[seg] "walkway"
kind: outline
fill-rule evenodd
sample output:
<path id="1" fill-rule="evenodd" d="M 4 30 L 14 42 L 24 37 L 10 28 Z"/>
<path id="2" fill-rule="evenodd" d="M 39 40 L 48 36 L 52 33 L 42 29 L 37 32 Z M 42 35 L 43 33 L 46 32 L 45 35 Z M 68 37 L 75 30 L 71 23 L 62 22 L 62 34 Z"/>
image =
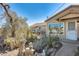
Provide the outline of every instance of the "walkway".
<path id="1" fill-rule="evenodd" d="M 0 56 L 17 56 L 18 52 L 18 49 L 12 51 L 8 51 L 5 53 L 0 53 Z"/>
<path id="2" fill-rule="evenodd" d="M 75 52 L 78 46 L 79 46 L 79 42 L 76 42 L 70 41 L 70 43 L 68 42 L 62 42 L 63 46 L 56 54 L 56 56 L 74 56 L 75 54 Z"/>

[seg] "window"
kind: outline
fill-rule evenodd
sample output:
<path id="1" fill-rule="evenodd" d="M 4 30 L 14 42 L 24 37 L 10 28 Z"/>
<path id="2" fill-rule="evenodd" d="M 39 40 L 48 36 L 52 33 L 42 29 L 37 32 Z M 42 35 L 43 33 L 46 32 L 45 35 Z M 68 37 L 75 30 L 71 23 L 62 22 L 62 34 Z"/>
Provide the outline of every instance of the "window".
<path id="1" fill-rule="evenodd" d="M 75 22 L 69 22 L 68 25 L 68 30 L 75 30 Z"/>
<path id="2" fill-rule="evenodd" d="M 63 34 L 64 32 L 64 23 L 49 23 L 48 26 L 49 26 L 49 30 L 51 34 Z"/>

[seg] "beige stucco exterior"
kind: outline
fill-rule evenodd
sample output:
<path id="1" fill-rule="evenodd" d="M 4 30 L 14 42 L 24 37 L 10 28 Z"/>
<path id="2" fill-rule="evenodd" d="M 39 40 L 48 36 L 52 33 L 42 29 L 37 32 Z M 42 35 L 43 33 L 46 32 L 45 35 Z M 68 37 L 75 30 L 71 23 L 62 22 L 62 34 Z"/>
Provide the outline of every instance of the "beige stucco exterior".
<path id="1" fill-rule="evenodd" d="M 79 25 L 77 21 L 79 21 L 79 5 L 74 5 L 70 6 L 62 11 L 58 13 L 52 17 L 48 18 L 45 22 L 46 22 L 46 32 L 48 33 L 46 33 L 48 37 L 49 33 L 48 24 L 51 23 L 63 22 L 64 24 L 64 34 L 62 35 L 61 36 L 62 39 L 67 39 L 68 35 L 72 36 L 72 38 L 74 34 L 75 37 L 75 39 L 76 41 L 79 35 L 78 34 L 78 25 Z M 70 22 L 75 22 L 75 30 L 73 32 L 75 33 L 73 34 L 67 34 L 72 31 L 68 31 L 68 23 Z M 74 39 L 73 37 L 72 39 Z"/>

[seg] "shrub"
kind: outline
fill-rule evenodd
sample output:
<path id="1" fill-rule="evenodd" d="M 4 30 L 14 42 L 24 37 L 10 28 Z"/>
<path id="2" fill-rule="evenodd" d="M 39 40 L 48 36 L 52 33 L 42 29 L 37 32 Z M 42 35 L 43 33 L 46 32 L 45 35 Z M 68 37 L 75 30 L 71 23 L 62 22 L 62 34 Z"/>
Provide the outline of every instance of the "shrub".
<path id="1" fill-rule="evenodd" d="M 40 39 L 35 42 L 34 42 L 33 46 L 34 48 L 37 52 L 41 53 L 43 50 L 44 48 L 47 52 L 48 50 L 48 49 L 52 48 L 56 48 L 58 50 L 62 45 L 59 41 L 59 37 L 55 36 L 51 37 L 45 37 L 42 39 Z"/>
<path id="2" fill-rule="evenodd" d="M 19 48 L 20 41 L 16 39 L 15 42 L 15 48 Z"/>
<path id="3" fill-rule="evenodd" d="M 8 38 L 4 40 L 4 44 L 5 44 L 11 48 L 12 50 L 14 47 L 15 43 L 14 38 Z"/>
<path id="4" fill-rule="evenodd" d="M 9 46 L 11 50 L 15 48 L 18 48 L 20 43 L 20 41 L 16 39 L 9 37 L 11 38 L 8 38 L 4 40 L 4 44 L 6 44 L 7 48 Z"/>
<path id="5" fill-rule="evenodd" d="M 33 44 L 34 49 L 38 52 L 42 52 L 42 50 L 46 42 L 44 40 L 46 39 L 38 39 L 40 40 L 36 40 Z"/>
<path id="6" fill-rule="evenodd" d="M 59 41 L 59 37 L 55 36 L 51 37 L 51 35 L 48 39 L 48 41 L 47 45 L 50 47 L 54 47 L 55 43 Z"/>
<path id="7" fill-rule="evenodd" d="M 27 39 L 28 42 L 34 42 L 37 38 L 37 36 L 31 32 L 29 32 Z"/>
<path id="8" fill-rule="evenodd" d="M 52 36 L 48 37 L 47 45 L 46 52 L 45 50 L 46 55 L 51 55 L 53 53 L 54 56 L 58 50 L 62 47 L 62 43 L 59 41 L 59 37 L 57 36 L 53 36 L 51 37 Z M 50 50 L 51 48 L 51 52 Z"/>

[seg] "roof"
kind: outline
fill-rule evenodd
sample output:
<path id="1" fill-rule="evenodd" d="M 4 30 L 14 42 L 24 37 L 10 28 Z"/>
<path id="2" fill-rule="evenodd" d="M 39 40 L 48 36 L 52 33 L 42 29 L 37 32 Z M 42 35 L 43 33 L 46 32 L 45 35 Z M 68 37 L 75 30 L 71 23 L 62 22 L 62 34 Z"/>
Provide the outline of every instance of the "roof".
<path id="1" fill-rule="evenodd" d="M 62 19 L 60 20 L 64 19 L 75 18 L 79 17 L 79 14 L 70 14 L 65 16 L 59 19 Z"/>
<path id="2" fill-rule="evenodd" d="M 43 23 L 37 23 L 32 25 L 31 27 L 34 28 L 45 25 L 44 21 Z"/>
<path id="3" fill-rule="evenodd" d="M 53 16 L 49 18 L 46 20 L 44 21 L 46 22 L 50 20 L 54 17 L 67 10 L 71 8 L 72 7 L 79 7 L 79 5 L 71 5 L 69 6 L 63 10 L 58 13 L 57 13 Z"/>

